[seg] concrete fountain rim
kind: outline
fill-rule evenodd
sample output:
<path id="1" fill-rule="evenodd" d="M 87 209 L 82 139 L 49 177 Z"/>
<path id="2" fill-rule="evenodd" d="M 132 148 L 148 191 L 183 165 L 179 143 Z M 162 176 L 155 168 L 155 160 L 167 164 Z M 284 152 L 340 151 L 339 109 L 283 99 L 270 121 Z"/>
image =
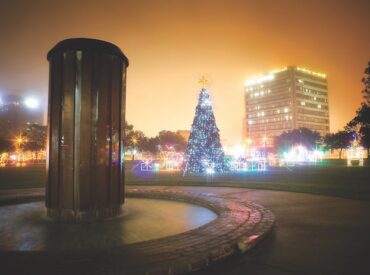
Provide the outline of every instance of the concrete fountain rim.
<path id="1" fill-rule="evenodd" d="M 104 266 L 103 274 L 115 273 L 120 270 L 130 270 L 129 274 L 183 274 L 205 268 L 211 264 L 238 254 L 247 252 L 265 237 L 272 230 L 275 220 L 273 213 L 262 206 L 248 201 L 242 201 L 218 194 L 193 192 L 178 190 L 172 188 L 166 189 L 152 187 L 128 187 L 126 193 L 127 197 L 170 200 L 184 202 L 202 206 L 214 211 L 218 216 L 212 221 L 200 227 L 178 234 L 157 239 L 128 244 L 118 248 L 95 250 L 45 251 L 19 252 L 13 253 L 0 250 L 0 254 L 9 269 L 13 270 L 21 267 L 35 268 L 38 274 L 46 274 L 56 267 L 61 270 L 61 274 L 77 270 L 88 273 Z M 42 200 L 44 196 L 40 191 L 27 194 L 22 194 L 0 198 L 0 207 L 11 204 Z M 46 260 L 48 265 L 42 265 Z"/>

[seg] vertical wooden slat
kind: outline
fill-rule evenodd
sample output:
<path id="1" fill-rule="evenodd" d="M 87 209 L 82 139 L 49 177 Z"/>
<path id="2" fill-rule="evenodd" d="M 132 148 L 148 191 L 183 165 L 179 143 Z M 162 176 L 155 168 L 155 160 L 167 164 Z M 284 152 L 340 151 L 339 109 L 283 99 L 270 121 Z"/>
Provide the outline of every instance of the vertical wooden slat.
<path id="1" fill-rule="evenodd" d="M 109 80 L 108 79 L 107 96 L 107 103 L 108 109 L 107 118 L 109 127 L 108 128 L 107 146 L 108 150 L 108 159 L 107 176 L 106 180 L 107 190 L 107 206 L 111 207 L 112 205 L 112 197 L 114 192 L 115 192 L 112 180 L 112 150 L 113 128 L 113 117 L 112 112 L 113 114 L 112 95 L 113 91 L 112 90 L 112 65 L 113 67 L 112 60 L 113 56 L 109 55 L 104 55 L 106 60 L 107 60 L 108 65 L 107 72 Z"/>
<path id="2" fill-rule="evenodd" d="M 82 97 L 81 93 L 82 77 L 83 79 L 82 72 L 82 61 L 83 55 L 82 51 L 76 51 L 76 55 L 75 64 L 76 68 L 75 71 L 76 72 L 75 77 L 74 104 L 74 127 L 73 160 L 73 171 L 74 193 L 74 210 L 79 212 L 80 208 L 80 162 L 81 158 L 80 154 L 81 120 L 81 101 Z"/>
<path id="3" fill-rule="evenodd" d="M 109 181 L 107 182 L 108 177 L 109 161 L 109 130 L 110 126 L 109 123 L 109 103 L 108 99 L 109 89 L 110 85 L 109 84 L 110 78 L 108 74 L 109 70 L 109 59 L 107 59 L 106 55 L 102 53 L 101 60 L 101 70 L 99 78 L 98 109 L 99 113 L 98 115 L 97 138 L 97 161 L 96 188 L 98 196 L 97 197 L 97 203 L 99 207 L 105 206 L 108 201 Z"/>
<path id="4" fill-rule="evenodd" d="M 50 74 L 49 103 L 49 116 L 48 120 L 49 130 L 49 170 L 48 177 L 46 206 L 49 207 L 55 208 L 59 206 L 59 186 L 61 183 L 59 180 L 59 173 L 60 175 L 59 167 L 60 163 L 59 159 L 60 145 L 60 131 L 61 123 L 60 118 L 62 110 L 61 102 L 62 94 L 62 67 L 63 65 L 62 54 L 58 53 L 52 58 L 50 65 L 51 70 Z"/>
<path id="5" fill-rule="evenodd" d="M 127 68 L 124 64 L 122 71 L 122 85 L 120 93 L 121 117 L 120 115 L 121 123 L 121 129 L 120 146 L 121 158 L 120 156 L 121 162 L 120 169 L 121 175 L 121 179 L 120 183 L 121 187 L 121 192 L 120 197 L 121 203 L 124 203 L 125 193 L 124 185 L 125 177 L 125 165 L 124 156 L 125 152 L 124 147 L 125 131 L 125 127 L 126 119 L 125 121 L 126 100 L 126 76 L 127 72 L 126 68 Z"/>
<path id="6" fill-rule="evenodd" d="M 111 68 L 112 66 L 111 84 L 111 88 L 112 92 L 111 97 L 112 127 L 112 135 L 111 142 L 112 140 L 111 165 L 111 200 L 112 204 L 116 205 L 119 203 L 120 193 L 120 155 L 119 149 L 120 141 L 120 92 L 121 84 L 120 86 L 121 78 L 120 72 L 121 70 L 121 61 L 117 56 L 112 56 L 112 61 Z"/>
<path id="7" fill-rule="evenodd" d="M 62 136 L 61 153 L 62 161 L 61 165 L 62 175 L 62 188 L 61 192 L 62 198 L 62 207 L 68 209 L 74 209 L 74 159 L 73 149 L 74 147 L 74 99 L 76 76 L 76 66 L 75 62 L 76 54 L 74 51 L 64 52 L 63 81 L 64 85 L 63 90 L 63 97 L 62 130 L 61 128 Z"/>
<path id="8" fill-rule="evenodd" d="M 91 98 L 91 127 L 90 131 L 91 153 L 90 180 L 90 196 L 91 202 L 90 207 L 91 211 L 96 211 L 98 208 L 98 170 L 98 136 L 99 98 L 99 80 L 101 69 L 101 54 L 96 52 L 92 53 L 92 64 L 93 64 L 91 80 L 91 90 L 90 94 Z"/>
<path id="9" fill-rule="evenodd" d="M 80 206 L 80 210 L 85 211 L 89 210 L 91 207 L 90 203 L 91 201 L 91 191 L 90 187 L 92 179 L 90 171 L 93 162 L 92 155 L 92 139 L 93 141 L 91 130 L 93 127 L 93 119 L 96 109 L 94 110 L 92 102 L 94 98 L 92 95 L 92 60 L 93 56 L 91 52 L 85 51 L 82 58 L 82 65 L 81 72 L 83 75 L 81 86 L 81 103 L 80 134 L 79 151 L 80 149 L 79 182 Z"/>

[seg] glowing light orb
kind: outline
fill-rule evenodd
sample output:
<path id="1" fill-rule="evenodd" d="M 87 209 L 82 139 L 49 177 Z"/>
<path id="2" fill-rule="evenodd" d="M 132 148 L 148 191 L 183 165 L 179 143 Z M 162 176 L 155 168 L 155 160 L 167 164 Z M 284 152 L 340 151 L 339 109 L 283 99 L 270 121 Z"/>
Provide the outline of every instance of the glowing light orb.
<path id="1" fill-rule="evenodd" d="M 206 169 L 206 173 L 209 174 L 214 174 L 215 173 L 214 168 L 210 167 Z"/>
<path id="2" fill-rule="evenodd" d="M 24 102 L 24 104 L 25 104 L 27 108 L 33 109 L 37 109 L 39 106 L 39 101 L 37 99 L 33 98 L 26 98 Z"/>

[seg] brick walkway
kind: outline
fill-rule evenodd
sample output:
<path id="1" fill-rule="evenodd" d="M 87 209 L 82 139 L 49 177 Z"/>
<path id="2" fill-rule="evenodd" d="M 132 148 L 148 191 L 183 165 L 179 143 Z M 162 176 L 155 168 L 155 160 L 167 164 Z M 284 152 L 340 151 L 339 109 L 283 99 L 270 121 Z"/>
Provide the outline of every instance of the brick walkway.
<path id="1" fill-rule="evenodd" d="M 8 253 L 0 251 L 0 261 L 3 268 L 19 273 L 56 274 L 150 274 L 181 274 L 205 268 L 213 263 L 234 255 L 246 252 L 262 239 L 272 229 L 274 222 L 274 215 L 268 210 L 256 204 L 236 198 L 230 198 L 221 194 L 188 192 L 183 190 L 148 187 L 132 188 L 127 188 L 126 196 L 131 197 L 161 199 L 183 201 L 207 207 L 218 214 L 218 218 L 203 226 L 180 234 L 159 239 L 122 246 L 118 249 L 107 249 L 88 251 L 53 251 L 18 253 Z M 44 189 L 0 191 L 0 205 L 40 199 L 44 194 Z"/>

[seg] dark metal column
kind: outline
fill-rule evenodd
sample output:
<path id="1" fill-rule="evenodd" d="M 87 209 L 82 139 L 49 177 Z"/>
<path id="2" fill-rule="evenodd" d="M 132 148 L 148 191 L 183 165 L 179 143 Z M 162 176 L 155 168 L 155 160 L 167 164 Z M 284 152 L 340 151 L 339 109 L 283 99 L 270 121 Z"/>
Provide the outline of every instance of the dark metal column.
<path id="1" fill-rule="evenodd" d="M 121 213 L 124 200 L 124 132 L 125 113 L 126 71 L 129 61 L 118 47 L 110 43 L 98 40 L 78 38 L 64 40 L 57 44 L 47 55 L 50 64 L 49 87 L 49 113 L 48 117 L 49 135 L 48 180 L 46 191 L 46 204 L 48 216 L 58 220 L 69 221 L 88 221 L 117 216 Z"/>

